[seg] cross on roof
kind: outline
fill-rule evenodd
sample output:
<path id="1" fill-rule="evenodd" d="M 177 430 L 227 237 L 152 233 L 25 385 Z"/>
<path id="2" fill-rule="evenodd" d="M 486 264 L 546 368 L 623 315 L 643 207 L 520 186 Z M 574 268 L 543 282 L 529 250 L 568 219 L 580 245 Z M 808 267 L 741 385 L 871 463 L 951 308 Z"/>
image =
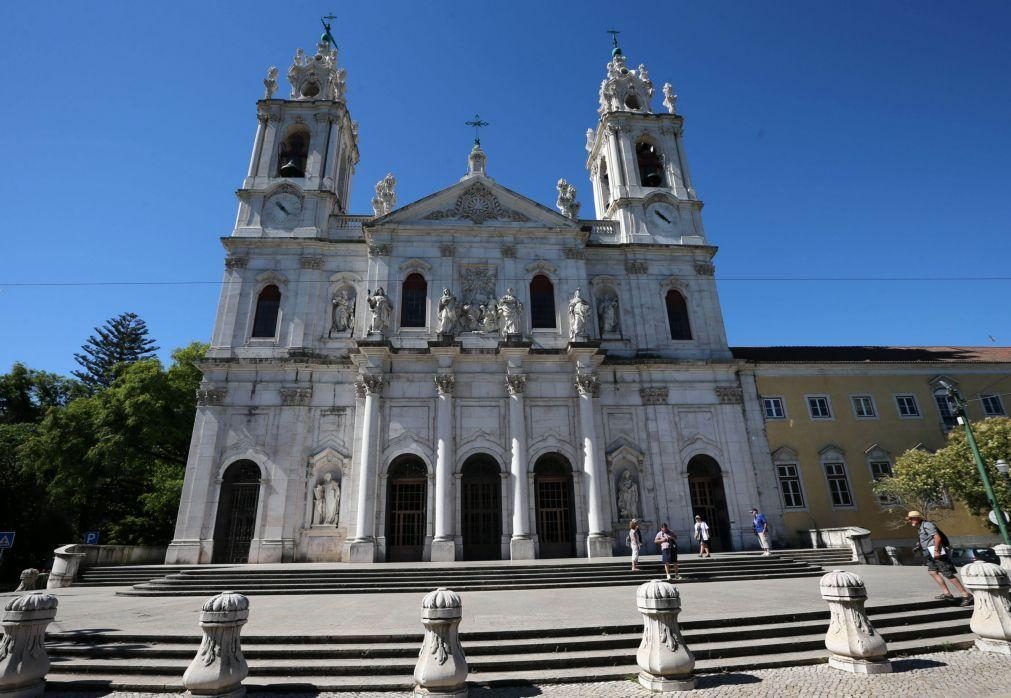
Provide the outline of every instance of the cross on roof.
<path id="1" fill-rule="evenodd" d="M 606 30 L 606 33 L 610 34 L 612 37 L 613 46 L 615 55 L 620 54 L 621 52 L 617 39 L 617 35 L 621 33 L 620 30 Z"/>
<path id="2" fill-rule="evenodd" d="M 488 121 L 482 121 L 480 115 L 475 113 L 474 120 L 465 122 L 465 125 L 474 127 L 475 131 L 475 145 L 480 145 L 479 130 L 482 127 L 490 125 Z"/>

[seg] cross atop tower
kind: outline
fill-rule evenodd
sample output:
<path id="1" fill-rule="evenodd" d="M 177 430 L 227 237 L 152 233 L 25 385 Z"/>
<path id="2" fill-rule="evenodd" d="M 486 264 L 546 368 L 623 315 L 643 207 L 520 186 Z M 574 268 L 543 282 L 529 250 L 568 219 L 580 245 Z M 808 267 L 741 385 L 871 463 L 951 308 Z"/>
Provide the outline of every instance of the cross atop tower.
<path id="1" fill-rule="evenodd" d="M 617 35 L 621 33 L 620 30 L 606 30 L 606 33 L 610 34 L 612 37 L 613 46 L 612 55 L 613 56 L 621 55 L 621 50 L 618 43 Z"/>
<path id="2" fill-rule="evenodd" d="M 321 22 L 324 28 L 324 33 L 321 38 L 321 41 L 330 43 L 336 49 L 337 44 L 331 33 L 331 23 L 336 17 L 331 13 L 321 18 Z"/>
<path id="3" fill-rule="evenodd" d="M 481 117 L 476 113 L 474 117 L 474 120 L 465 122 L 465 125 L 474 127 L 475 131 L 475 136 L 474 143 L 479 146 L 480 144 L 479 132 L 480 128 L 490 125 L 489 122 L 481 120 Z"/>

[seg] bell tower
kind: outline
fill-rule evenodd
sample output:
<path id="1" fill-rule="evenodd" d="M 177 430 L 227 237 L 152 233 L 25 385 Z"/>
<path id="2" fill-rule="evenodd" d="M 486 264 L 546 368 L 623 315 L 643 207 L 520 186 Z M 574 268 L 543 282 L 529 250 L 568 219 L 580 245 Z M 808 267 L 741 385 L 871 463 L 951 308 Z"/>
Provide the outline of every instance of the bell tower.
<path id="1" fill-rule="evenodd" d="M 346 71 L 337 64 L 338 51 L 328 26 L 324 21 L 325 31 L 312 56 L 298 49 L 287 73 L 290 91 L 287 99 L 274 97 L 278 87 L 278 69 L 271 66 L 263 83 L 266 91 L 257 104 L 258 125 L 247 175 L 237 193 L 240 201 L 234 235 L 248 237 L 321 237 L 326 232 L 330 214 L 347 214 L 349 205 L 351 180 L 359 158 L 356 122 L 352 121 L 346 103 Z"/>
<path id="2" fill-rule="evenodd" d="M 618 221 L 623 242 L 682 244 L 706 244 L 700 213 L 702 206 L 692 186 L 682 142 L 683 119 L 676 111 L 677 96 L 668 82 L 663 87 L 665 113 L 653 113 L 651 103 L 655 90 L 645 65 L 629 70 L 626 59 L 616 41 L 599 94 L 599 120 L 596 129 L 587 129 L 587 167 L 590 172 L 597 218 Z"/>

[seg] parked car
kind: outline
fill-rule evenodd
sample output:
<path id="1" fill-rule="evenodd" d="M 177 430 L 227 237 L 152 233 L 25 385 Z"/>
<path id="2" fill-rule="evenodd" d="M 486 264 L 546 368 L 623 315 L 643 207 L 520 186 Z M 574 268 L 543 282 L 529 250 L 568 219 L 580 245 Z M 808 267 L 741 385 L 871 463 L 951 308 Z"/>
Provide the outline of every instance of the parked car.
<path id="1" fill-rule="evenodd" d="M 949 556 L 955 566 L 962 566 L 973 562 L 980 561 L 988 562 L 999 565 L 1000 561 L 993 549 L 981 547 L 975 548 L 957 547 L 953 547 Z"/>

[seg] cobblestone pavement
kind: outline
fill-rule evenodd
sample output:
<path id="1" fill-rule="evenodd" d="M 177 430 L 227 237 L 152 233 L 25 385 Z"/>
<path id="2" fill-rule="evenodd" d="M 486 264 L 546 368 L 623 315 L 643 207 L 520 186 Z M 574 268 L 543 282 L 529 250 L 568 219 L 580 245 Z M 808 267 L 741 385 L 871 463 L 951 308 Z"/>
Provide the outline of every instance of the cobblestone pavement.
<path id="1" fill-rule="evenodd" d="M 470 687 L 470 698 L 529 698 L 539 696 L 550 698 L 645 698 L 651 696 L 681 696 L 720 697 L 724 696 L 803 697 L 844 697 L 885 696 L 892 698 L 953 695 L 957 696 L 994 697 L 1011 695 L 1011 658 L 972 650 L 963 650 L 893 659 L 893 673 L 871 676 L 855 676 L 821 665 L 782 668 L 723 674 L 706 674 L 699 677 L 697 690 L 691 693 L 651 693 L 631 681 L 567 684 L 552 684 L 502 688 Z M 322 698 L 386 698 L 407 693 L 356 692 L 352 693 L 291 694 L 252 693 L 251 698 L 304 698 L 310 694 Z M 84 693 L 66 694 L 47 692 L 47 696 L 75 697 L 109 695 L 115 698 L 136 698 L 153 695 L 121 692 L 109 694 Z"/>

